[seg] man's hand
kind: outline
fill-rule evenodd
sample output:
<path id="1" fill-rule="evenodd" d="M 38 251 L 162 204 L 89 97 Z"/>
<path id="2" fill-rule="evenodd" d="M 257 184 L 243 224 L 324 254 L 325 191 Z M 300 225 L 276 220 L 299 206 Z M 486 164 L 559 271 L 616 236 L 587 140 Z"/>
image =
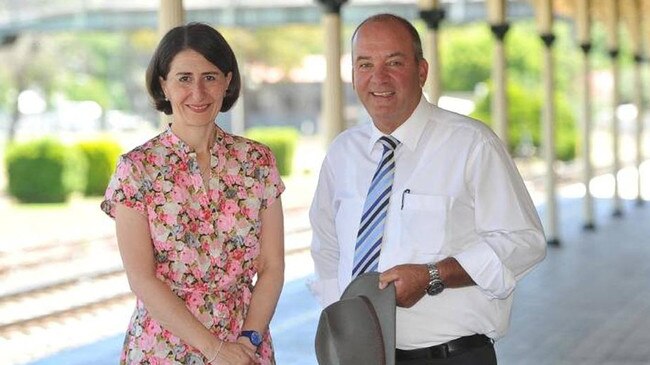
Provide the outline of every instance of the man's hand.
<path id="1" fill-rule="evenodd" d="M 429 274 L 426 265 L 422 264 L 402 264 L 394 267 L 380 274 L 379 283 L 380 289 L 384 289 L 389 283 L 393 282 L 396 289 L 396 302 L 398 306 L 408 308 L 412 306 L 420 300 L 425 295 L 427 286 L 429 282 Z"/>

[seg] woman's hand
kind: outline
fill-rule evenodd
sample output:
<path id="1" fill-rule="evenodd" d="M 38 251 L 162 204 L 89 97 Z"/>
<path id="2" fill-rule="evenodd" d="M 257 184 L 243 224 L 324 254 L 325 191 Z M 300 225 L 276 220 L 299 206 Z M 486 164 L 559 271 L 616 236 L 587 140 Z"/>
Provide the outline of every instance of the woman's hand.
<path id="1" fill-rule="evenodd" d="M 224 342 L 224 343 L 215 360 L 210 363 L 212 365 L 254 365 L 259 363 L 255 349 L 248 346 L 243 342 Z"/>

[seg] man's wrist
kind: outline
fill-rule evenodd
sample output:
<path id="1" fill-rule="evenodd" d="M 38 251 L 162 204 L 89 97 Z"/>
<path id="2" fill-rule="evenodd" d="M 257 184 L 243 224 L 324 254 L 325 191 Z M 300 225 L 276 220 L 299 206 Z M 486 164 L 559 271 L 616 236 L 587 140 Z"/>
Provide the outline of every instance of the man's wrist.
<path id="1" fill-rule="evenodd" d="M 445 286 L 441 278 L 439 269 L 435 263 L 427 263 L 426 266 L 428 271 L 429 277 L 429 281 L 425 291 L 428 295 L 432 296 L 436 295 L 440 293 L 444 290 Z"/>

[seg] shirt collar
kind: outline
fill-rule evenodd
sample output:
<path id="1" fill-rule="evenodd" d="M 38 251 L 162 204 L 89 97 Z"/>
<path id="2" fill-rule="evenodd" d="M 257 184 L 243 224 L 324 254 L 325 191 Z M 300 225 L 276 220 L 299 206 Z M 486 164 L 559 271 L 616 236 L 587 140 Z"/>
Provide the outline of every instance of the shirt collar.
<path id="1" fill-rule="evenodd" d="M 432 114 L 431 108 L 432 106 L 423 94 L 421 100 L 412 114 L 405 122 L 394 131 L 391 135 L 401 142 L 400 143 L 413 152 L 415 150 L 421 137 L 426 124 Z M 371 152 L 379 138 L 384 135 L 373 123 L 371 123 L 372 127 L 370 137 L 368 143 L 368 151 Z"/>
<path id="2" fill-rule="evenodd" d="M 180 153 L 181 156 L 185 157 L 193 152 L 190 146 L 187 144 L 172 131 L 171 124 L 169 124 L 167 128 L 162 135 L 162 144 Z M 216 134 L 215 138 L 215 142 L 213 146 L 211 146 L 210 151 L 215 154 L 217 148 L 225 137 L 225 132 L 221 128 L 217 126 L 214 133 Z"/>

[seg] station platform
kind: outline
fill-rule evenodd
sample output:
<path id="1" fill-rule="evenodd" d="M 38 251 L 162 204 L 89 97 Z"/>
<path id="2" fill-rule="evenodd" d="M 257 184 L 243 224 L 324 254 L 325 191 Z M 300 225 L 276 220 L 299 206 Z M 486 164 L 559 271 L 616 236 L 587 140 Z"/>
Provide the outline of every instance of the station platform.
<path id="1" fill-rule="evenodd" d="M 549 246 L 546 259 L 518 284 L 512 315 L 512 323 L 509 333 L 495 344 L 501 365 L 551 365 L 608 364 L 625 365 L 650 364 L 650 308 L 650 201 L 640 205 L 634 200 L 623 200 L 623 217 L 612 217 L 612 199 L 596 199 L 596 229 L 590 232 L 582 229 L 582 200 L 577 198 L 561 198 L 558 205 L 561 215 L 560 246 Z M 286 283 L 271 328 L 275 341 L 277 363 L 283 365 L 303 365 L 316 364 L 313 341 L 320 311 L 319 306 L 308 290 L 306 283 L 310 279 L 309 268 L 300 267 L 298 271 L 308 274 L 290 280 Z M 33 362 L 28 365 L 106 365 L 118 363 L 123 334 L 119 334 L 88 345 L 63 351 Z M 299 259 L 287 263 L 287 271 L 295 270 L 291 262 L 309 262 L 308 252 L 304 252 Z M 544 206 L 537 207 L 543 217 Z"/>

